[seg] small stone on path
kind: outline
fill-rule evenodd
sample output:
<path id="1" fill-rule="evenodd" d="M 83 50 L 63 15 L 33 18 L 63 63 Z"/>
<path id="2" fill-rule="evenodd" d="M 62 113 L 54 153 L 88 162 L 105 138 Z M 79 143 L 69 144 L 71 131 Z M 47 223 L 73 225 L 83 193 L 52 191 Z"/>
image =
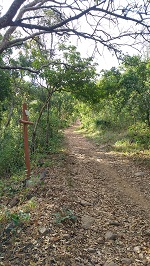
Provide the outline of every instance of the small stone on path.
<path id="1" fill-rule="evenodd" d="M 48 172 L 49 171 L 45 170 L 41 173 L 40 174 L 39 180 L 40 179 L 41 180 L 45 179 Z"/>
<path id="2" fill-rule="evenodd" d="M 136 253 L 140 253 L 141 249 L 140 246 L 137 246 L 133 248 L 134 252 Z"/>
<path id="3" fill-rule="evenodd" d="M 92 225 L 94 222 L 94 218 L 88 215 L 85 215 L 81 218 L 82 226 L 84 229 L 89 229 Z"/>
<path id="4" fill-rule="evenodd" d="M 105 235 L 105 239 L 106 241 L 109 240 L 116 240 L 117 238 L 117 234 L 114 233 L 110 231 L 107 231 Z"/>
<path id="5" fill-rule="evenodd" d="M 113 220 L 115 221 L 111 221 L 110 220 L 109 225 L 120 226 L 122 224 L 120 222 Z"/>
<path id="6" fill-rule="evenodd" d="M 150 236 L 150 229 L 149 229 L 144 232 L 144 233 L 146 236 Z"/>
<path id="7" fill-rule="evenodd" d="M 47 228 L 43 226 L 38 229 L 39 233 L 43 234 L 47 232 Z"/>
<path id="8" fill-rule="evenodd" d="M 119 265 L 113 262 L 108 262 L 107 264 L 107 262 L 103 265 L 106 266 L 119 266 Z"/>
<path id="9" fill-rule="evenodd" d="M 84 200 L 80 200 L 80 204 L 83 206 L 92 206 L 92 204 L 91 203 Z"/>
<path id="10" fill-rule="evenodd" d="M 138 172 L 134 174 L 136 177 L 144 176 L 145 174 L 145 172 L 141 172 L 143 171 L 139 172 Z"/>
<path id="11" fill-rule="evenodd" d="M 133 261 L 129 258 L 123 258 L 122 261 L 123 265 L 127 265 L 127 266 L 131 264 L 132 262 Z"/>

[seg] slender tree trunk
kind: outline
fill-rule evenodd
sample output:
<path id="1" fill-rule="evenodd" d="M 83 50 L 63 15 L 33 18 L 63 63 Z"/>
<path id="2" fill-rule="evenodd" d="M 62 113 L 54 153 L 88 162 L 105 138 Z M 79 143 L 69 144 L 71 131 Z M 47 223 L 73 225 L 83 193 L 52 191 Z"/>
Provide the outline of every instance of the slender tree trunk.
<path id="1" fill-rule="evenodd" d="M 150 127 L 150 114 L 149 109 L 146 114 L 147 125 Z"/>
<path id="2" fill-rule="evenodd" d="M 14 100 L 13 100 L 11 105 L 8 117 L 7 121 L 5 125 L 5 130 L 9 125 L 12 117 L 14 106 Z"/>
<path id="3" fill-rule="evenodd" d="M 48 103 L 49 102 L 52 95 L 52 92 L 49 92 L 45 103 L 44 104 L 41 109 L 37 120 L 35 124 L 34 129 L 32 135 L 32 139 L 31 150 L 33 154 L 35 150 L 35 144 L 36 136 L 37 128 L 39 123 L 44 110 L 46 107 Z"/>
<path id="4" fill-rule="evenodd" d="M 49 139 L 50 125 L 50 100 L 47 104 L 47 121 L 46 134 L 46 145 L 48 148 Z"/>

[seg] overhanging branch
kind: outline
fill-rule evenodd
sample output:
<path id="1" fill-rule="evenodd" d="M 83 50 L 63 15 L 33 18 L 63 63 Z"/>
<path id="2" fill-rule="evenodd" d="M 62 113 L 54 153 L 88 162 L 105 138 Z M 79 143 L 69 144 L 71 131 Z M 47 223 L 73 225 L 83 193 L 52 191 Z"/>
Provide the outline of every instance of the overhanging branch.
<path id="1" fill-rule="evenodd" d="M 31 29 L 35 29 L 47 31 L 51 33 L 52 32 L 56 29 L 58 29 L 62 27 L 68 23 L 72 21 L 77 20 L 85 15 L 91 11 L 96 11 L 113 16 L 113 17 L 128 21 L 131 21 L 135 23 L 143 26 L 147 28 L 148 30 L 150 27 L 150 25 L 145 24 L 143 21 L 144 20 L 139 20 L 132 17 L 124 16 L 125 15 L 120 15 L 114 12 L 111 12 L 105 9 L 98 8 L 95 6 L 89 8 L 77 15 L 71 17 L 62 21 L 63 22 L 58 23 L 55 25 L 49 27 L 47 26 L 35 25 L 37 24 L 22 23 L 21 20 L 12 21 L 8 26 L 14 26 Z M 25 19 L 27 19 L 26 17 Z"/>
<path id="2" fill-rule="evenodd" d="M 0 44 L 0 53 L 1 53 L 9 48 L 24 44 L 24 42 L 37 36 L 48 33 L 54 33 L 59 36 L 68 36 L 75 35 L 80 38 L 90 39 L 105 46 L 109 49 L 116 49 L 116 44 L 113 45 L 113 41 L 118 39 L 118 46 L 120 43 L 120 38 L 124 41 L 124 37 L 128 36 L 135 39 L 140 36 L 144 40 L 148 41 L 148 35 L 150 32 L 150 9 L 149 11 L 150 3 L 144 0 L 139 1 L 137 0 L 131 0 L 127 5 L 126 1 L 121 2 L 121 4 L 117 1 L 107 0 L 95 1 L 95 4 L 91 5 L 91 0 L 74 0 L 70 5 L 70 0 L 59 1 L 57 0 L 14 0 L 7 13 L 0 20 L 0 28 L 8 26 Z M 12 37 L 17 28 L 28 29 L 23 37 L 19 38 Z M 13 11 L 8 20 L 8 15 L 13 7 Z M 81 27 L 84 25 L 82 18 L 85 18 L 85 27 Z M 129 25 L 125 30 L 123 29 L 125 24 Z M 122 27 L 121 21 L 126 22 Z M 132 28 L 130 31 L 130 26 L 132 23 Z M 51 18 L 51 11 L 52 13 L 52 21 Z"/>
<path id="3" fill-rule="evenodd" d="M 9 26 L 10 23 L 17 13 L 22 4 L 27 0 L 15 0 L 10 7 L 7 12 L 4 16 L 0 18 L 0 29 L 1 29 L 5 27 Z"/>
<path id="4" fill-rule="evenodd" d="M 39 72 L 39 70 L 36 70 L 28 67 L 16 66 L 0 66 L 0 69 L 9 70 L 20 70 L 29 71 L 29 72 L 38 74 Z"/>

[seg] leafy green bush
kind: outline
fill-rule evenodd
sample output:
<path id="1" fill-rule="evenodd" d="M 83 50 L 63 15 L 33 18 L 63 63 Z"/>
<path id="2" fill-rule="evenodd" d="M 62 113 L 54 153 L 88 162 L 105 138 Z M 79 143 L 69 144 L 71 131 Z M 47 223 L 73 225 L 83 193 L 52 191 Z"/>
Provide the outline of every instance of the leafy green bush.
<path id="1" fill-rule="evenodd" d="M 0 161 L 0 176 L 7 175 L 9 175 L 8 176 L 22 168 L 22 167 L 24 164 L 24 152 L 23 145 L 17 137 L 17 134 L 14 138 L 13 134 L 10 133 L 12 132 L 7 132 L 0 140 L 0 148 L 1 152 Z"/>
<path id="2" fill-rule="evenodd" d="M 146 149 L 150 149 L 150 129 L 145 123 L 141 123 L 140 122 L 136 123 L 136 124 L 129 127 L 128 132 L 129 132 L 128 135 L 131 143 L 135 143 L 140 147 Z"/>
<path id="3" fill-rule="evenodd" d="M 104 128 L 109 128 L 111 125 L 110 121 L 108 121 L 101 119 L 96 119 L 96 122 L 95 120 L 96 127 L 100 127 L 99 126 L 103 129 L 103 128 L 106 129 Z"/>

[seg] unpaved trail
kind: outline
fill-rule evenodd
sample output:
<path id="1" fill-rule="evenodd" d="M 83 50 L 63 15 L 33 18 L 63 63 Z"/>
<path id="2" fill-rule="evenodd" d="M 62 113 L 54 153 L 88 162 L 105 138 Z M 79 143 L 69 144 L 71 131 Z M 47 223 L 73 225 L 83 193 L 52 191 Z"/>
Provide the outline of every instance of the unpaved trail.
<path id="1" fill-rule="evenodd" d="M 96 146 L 78 133 L 75 132 L 76 127 L 72 127 L 65 131 L 66 139 L 67 137 L 69 151 L 74 157 L 78 159 L 79 167 L 79 172 L 82 173 L 81 180 L 84 180 L 85 175 L 84 171 L 85 167 L 91 174 L 91 178 L 102 181 L 101 183 L 110 190 L 114 191 L 115 195 L 120 193 L 122 202 L 125 204 L 127 198 L 133 205 L 137 205 L 137 209 L 138 208 L 144 211 L 146 216 L 150 219 L 150 174 L 149 170 L 142 169 L 136 166 L 126 158 L 119 158 L 113 154 L 109 154 L 99 147 L 96 148 Z M 139 177 L 141 181 L 139 186 Z"/>
<path id="2" fill-rule="evenodd" d="M 150 266 L 150 176 L 149 169 L 142 165 L 138 165 L 131 161 L 125 156 L 105 151 L 104 147 L 96 146 L 76 131 L 77 127 L 73 126 L 64 131 L 66 143 L 66 152 L 55 156 L 57 164 L 46 167 L 47 175 L 42 184 L 30 189 L 27 196 L 33 196 L 36 200 L 36 207 L 33 209 L 30 223 L 26 225 L 12 238 L 8 235 L 4 237 L 1 250 L 0 265 L 9 266 L 51 266 L 55 265 L 62 266 L 140 266 Z"/>

